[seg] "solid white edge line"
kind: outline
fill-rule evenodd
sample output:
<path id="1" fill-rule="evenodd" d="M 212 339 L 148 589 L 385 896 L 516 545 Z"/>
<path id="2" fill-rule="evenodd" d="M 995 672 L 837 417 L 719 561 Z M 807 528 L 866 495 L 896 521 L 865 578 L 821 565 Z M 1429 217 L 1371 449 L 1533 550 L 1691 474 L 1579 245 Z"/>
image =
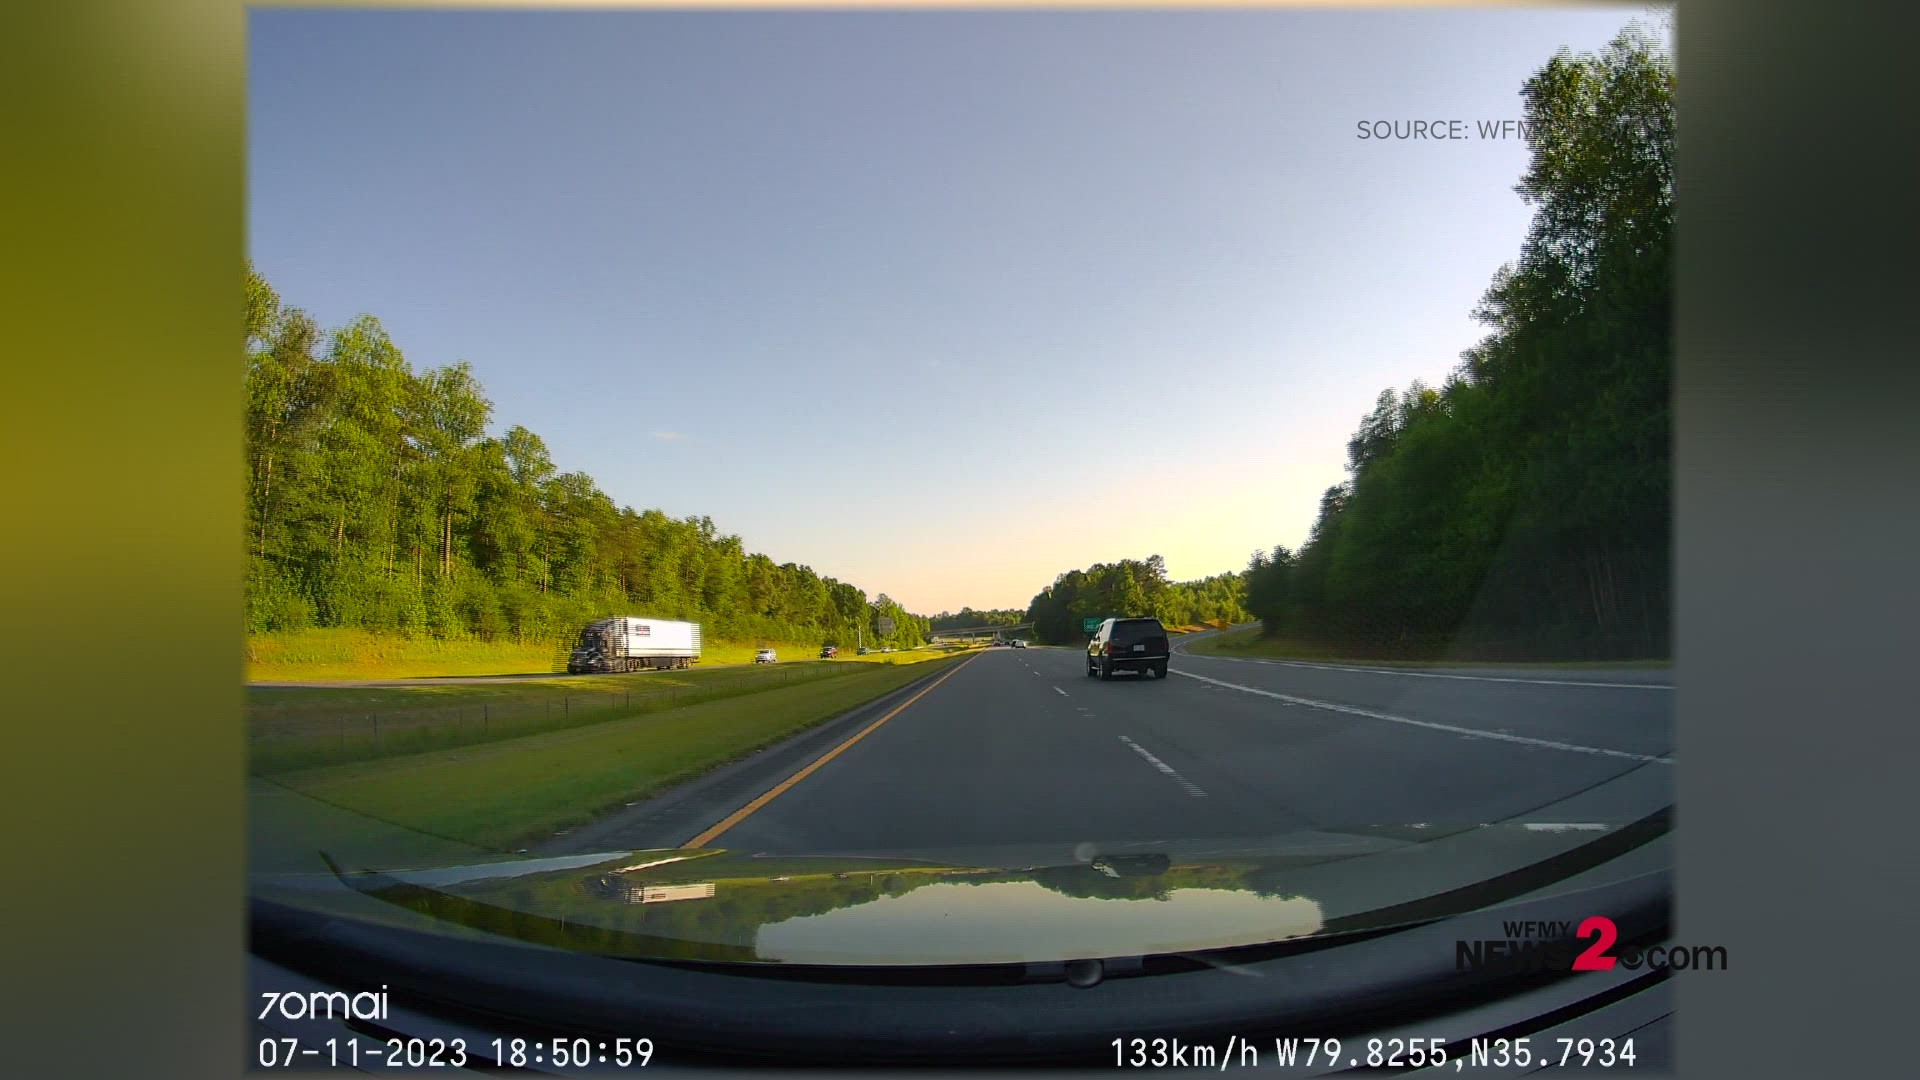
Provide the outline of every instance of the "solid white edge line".
<path id="1" fill-rule="evenodd" d="M 1534 738 L 1415 719 L 1356 707 L 1294 696 L 1215 679 L 1173 668 L 1170 673 L 1223 687 L 1303 706 L 1475 737 L 1551 749 L 1632 760 L 1644 763 L 1674 765 L 1672 757 L 1648 755 Z"/>

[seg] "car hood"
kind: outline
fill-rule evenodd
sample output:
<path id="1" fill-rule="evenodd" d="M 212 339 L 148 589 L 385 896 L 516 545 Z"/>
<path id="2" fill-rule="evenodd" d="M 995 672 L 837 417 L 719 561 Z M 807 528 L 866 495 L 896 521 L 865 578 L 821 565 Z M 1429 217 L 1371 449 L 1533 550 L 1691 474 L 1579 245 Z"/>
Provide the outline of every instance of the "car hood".
<path id="1" fill-rule="evenodd" d="M 835 966 L 997 964 L 1193 952 L 1281 942 L 1416 923 L 1561 889 L 1580 888 L 1624 863 L 1670 862 L 1665 812 L 1629 823 L 1549 822 L 1455 825 L 1424 823 L 1305 831 L 1260 842 L 1082 846 L 1069 862 L 1026 864 L 1017 848 L 934 853 L 777 855 L 709 848 L 613 852 L 382 869 L 328 863 L 331 872 L 258 875 L 252 884 L 254 898 L 345 916 L 461 934 L 476 933 L 561 949 L 634 959 Z"/>

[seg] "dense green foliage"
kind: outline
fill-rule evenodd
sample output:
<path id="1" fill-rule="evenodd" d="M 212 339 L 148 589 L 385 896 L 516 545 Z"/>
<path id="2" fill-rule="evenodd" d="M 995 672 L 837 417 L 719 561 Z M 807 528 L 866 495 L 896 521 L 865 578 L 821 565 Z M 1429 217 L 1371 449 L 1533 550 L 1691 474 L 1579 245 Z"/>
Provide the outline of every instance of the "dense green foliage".
<path id="1" fill-rule="evenodd" d="M 559 472 L 539 436 L 519 425 L 490 437 L 491 406 L 465 363 L 416 372 L 372 316 L 325 334 L 307 313 L 290 307 L 251 269 L 247 279 L 248 627 L 252 633 L 324 625 L 433 636 L 559 640 L 593 618 L 626 613 L 700 621 L 707 636 L 852 643 L 859 628 L 869 642 L 908 648 L 924 641 L 928 624 L 883 594 L 870 602 L 860 588 L 745 550 L 739 537 L 722 534 L 707 517 L 680 519 L 618 506 L 582 472 Z M 895 621 L 890 635 L 873 633 L 882 615 Z"/>
<path id="2" fill-rule="evenodd" d="M 1019 625 L 1026 620 L 1026 612 L 1019 609 L 998 609 L 980 610 L 964 607 L 959 613 L 942 612 L 929 618 L 929 628 L 933 631 L 959 630 L 976 628 Z"/>
<path id="3" fill-rule="evenodd" d="M 1218 620 L 1243 621 L 1250 617 L 1243 603 L 1244 582 L 1239 574 L 1225 573 L 1189 582 L 1169 582 L 1162 556 L 1154 555 L 1143 561 L 1130 559 L 1060 574 L 1053 584 L 1034 597 L 1026 613 L 1039 640 L 1051 643 L 1074 643 L 1086 640 L 1082 628 L 1084 618 L 1118 616 L 1154 616 L 1171 627 Z"/>
<path id="4" fill-rule="evenodd" d="M 1349 443 L 1349 480 L 1325 492 L 1311 536 L 1297 553 L 1280 548 L 1254 555 L 1247 572 L 1247 604 L 1269 631 L 1371 648 L 1596 657 L 1664 655 L 1669 646 L 1670 442 L 1674 77 L 1668 58 L 1631 28 L 1597 56 L 1557 56 L 1524 85 L 1532 163 L 1516 190 L 1537 209 L 1519 260 L 1498 273 L 1476 316 L 1493 328 L 1438 390 L 1416 382 L 1404 392 L 1384 391 Z"/>

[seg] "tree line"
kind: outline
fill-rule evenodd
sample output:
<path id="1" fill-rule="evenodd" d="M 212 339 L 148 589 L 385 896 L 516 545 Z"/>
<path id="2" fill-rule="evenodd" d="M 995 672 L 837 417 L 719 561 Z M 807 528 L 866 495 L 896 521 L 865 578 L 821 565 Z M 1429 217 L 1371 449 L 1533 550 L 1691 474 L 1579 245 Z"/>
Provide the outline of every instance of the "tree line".
<path id="1" fill-rule="evenodd" d="M 1246 603 L 1270 633 L 1326 641 L 1358 650 L 1606 657 L 1666 655 L 1670 647 L 1672 256 L 1675 76 L 1669 59 L 1643 32 L 1630 27 L 1598 55 L 1557 55 L 1523 85 L 1531 162 L 1516 190 L 1535 210 L 1518 261 L 1498 272 L 1475 315 L 1492 329 L 1438 388 L 1416 382 L 1403 391 L 1385 390 L 1348 443 L 1348 480 L 1325 491 L 1308 539 L 1297 552 L 1281 547 L 1254 554 L 1246 571 Z"/>
<path id="2" fill-rule="evenodd" d="M 857 587 L 745 549 L 739 536 L 724 534 L 705 516 L 681 518 L 616 505 L 586 473 L 560 471 L 540 436 L 519 425 L 491 437 L 492 406 L 466 363 L 416 371 L 373 316 L 325 332 L 307 312 L 287 305 L 251 266 L 246 279 L 247 625 L 250 633 L 320 627 L 346 627 L 448 638 L 559 640 L 595 618 L 628 613 L 698 621 L 714 638 L 873 643 L 907 648 L 924 642 L 929 625 L 884 594 L 871 599 Z M 874 630 L 884 616 L 893 622 L 887 635 Z"/>
<path id="3" fill-rule="evenodd" d="M 1021 624 L 1026 620 L 1026 612 L 1018 609 L 999 609 L 977 610 L 964 606 L 959 613 L 942 612 L 929 618 L 929 628 L 934 631 L 947 631 L 987 627 L 1010 626 Z"/>
<path id="4" fill-rule="evenodd" d="M 1024 615 L 1040 641 L 1058 644 L 1083 642 L 1084 619 L 1151 615 L 1171 627 L 1217 621 L 1242 622 L 1251 617 L 1243 601 L 1245 585 L 1242 575 L 1230 572 L 1187 582 L 1169 581 L 1163 558 L 1156 554 L 1144 560 L 1127 559 L 1064 572 L 1034 597 Z"/>

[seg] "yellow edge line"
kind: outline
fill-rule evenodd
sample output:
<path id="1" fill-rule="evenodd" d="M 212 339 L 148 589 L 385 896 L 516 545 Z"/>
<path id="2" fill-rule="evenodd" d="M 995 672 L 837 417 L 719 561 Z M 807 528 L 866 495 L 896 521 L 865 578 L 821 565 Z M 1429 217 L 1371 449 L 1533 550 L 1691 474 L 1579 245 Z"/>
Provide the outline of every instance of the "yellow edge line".
<path id="1" fill-rule="evenodd" d="M 778 784 L 695 837 L 682 846 L 690 849 L 703 847 L 785 792 L 940 685 L 977 658 L 978 654 L 963 661 L 910 698 Z"/>

